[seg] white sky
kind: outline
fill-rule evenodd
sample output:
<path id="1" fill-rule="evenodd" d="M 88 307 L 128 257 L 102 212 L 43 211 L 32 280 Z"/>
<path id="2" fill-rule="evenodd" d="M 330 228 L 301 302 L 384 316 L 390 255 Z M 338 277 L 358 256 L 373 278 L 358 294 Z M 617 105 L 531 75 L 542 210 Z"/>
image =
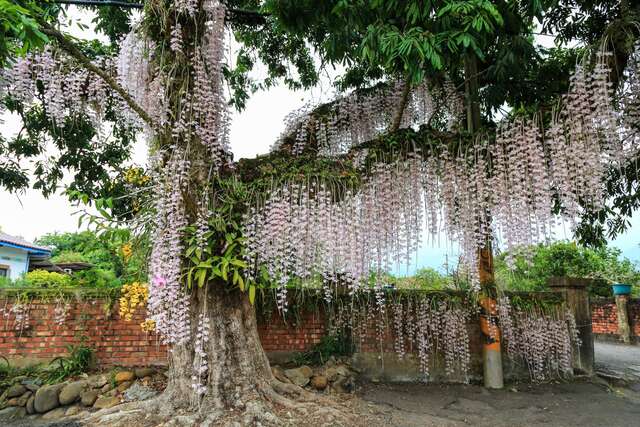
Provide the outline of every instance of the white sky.
<path id="1" fill-rule="evenodd" d="M 236 159 L 244 157 L 253 157 L 259 154 L 266 153 L 283 128 L 284 117 L 293 110 L 300 107 L 307 101 L 326 97 L 326 92 L 330 90 L 331 76 L 323 76 L 321 86 L 313 91 L 293 92 L 284 87 L 276 87 L 264 92 L 259 92 L 251 97 L 243 113 L 234 113 L 230 133 L 232 150 Z M 4 232 L 32 240 L 44 234 L 56 231 L 61 232 L 77 230 L 78 218 L 74 213 L 77 209 L 70 205 L 65 196 L 57 194 L 46 199 L 38 191 L 30 190 L 20 195 L 11 194 L 0 188 L 0 226 Z M 415 266 L 398 268 L 397 273 L 414 271 L 417 266 L 426 266 L 441 267 L 445 262 L 445 255 L 452 252 L 444 245 L 440 248 L 424 247 L 418 252 Z M 640 227 L 640 215 L 636 214 L 632 221 L 632 230 L 616 240 L 613 244 L 621 248 L 626 256 L 634 260 L 640 260 L 640 238 L 638 234 Z M 5 136 L 17 132 L 19 124 L 15 118 L 5 115 L 0 128 Z M 144 164 L 146 160 L 146 146 L 141 142 L 136 145 L 133 160 L 136 164 Z M 85 24 L 90 24 L 91 16 L 87 11 L 80 12 L 72 6 L 70 16 L 81 19 Z M 76 27 L 69 29 L 71 33 L 79 37 L 95 39 L 96 35 L 92 30 L 81 30 Z M 552 45 L 552 40 L 545 37 L 540 40 L 541 44 L 548 46 Z M 448 258 L 449 263 L 455 263 L 455 255 Z"/>

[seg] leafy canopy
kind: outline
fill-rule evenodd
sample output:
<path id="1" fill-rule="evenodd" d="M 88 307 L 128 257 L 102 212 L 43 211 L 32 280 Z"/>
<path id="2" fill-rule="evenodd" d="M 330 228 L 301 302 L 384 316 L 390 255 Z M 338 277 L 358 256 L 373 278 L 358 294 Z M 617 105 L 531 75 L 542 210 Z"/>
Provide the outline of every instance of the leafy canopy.
<path id="1" fill-rule="evenodd" d="M 616 52 L 617 69 L 622 71 L 638 33 L 639 5 L 635 2 L 604 0 L 563 0 L 551 2 L 536 0 L 501 1 L 475 0 L 383 0 L 363 1 L 332 0 L 320 2 L 312 0 L 229 0 L 227 22 L 237 42 L 236 58 L 225 70 L 225 77 L 232 91 L 231 103 L 242 109 L 252 92 L 270 87 L 281 82 L 294 89 L 313 87 L 321 73 L 333 68 L 339 75 L 335 85 L 342 90 L 367 87 L 386 79 L 400 79 L 416 83 L 424 79 L 437 82 L 450 78 L 459 90 L 466 87 L 465 64 L 473 60 L 477 65 L 478 96 L 484 128 L 494 129 L 498 113 L 517 114 L 543 111 L 543 120 L 548 120 L 551 107 L 559 95 L 566 90 L 570 73 L 585 47 L 605 40 Z M 106 113 L 106 123 L 111 127 L 111 138 L 96 143 L 97 128 L 82 115 L 62 123 L 53 123 L 36 107 L 28 107 L 6 97 L 2 101 L 8 110 L 19 115 L 25 127 L 14 138 L 0 137 L 0 185 L 11 191 L 22 191 L 31 186 L 47 195 L 60 188 L 64 174 L 70 172 L 73 178 L 69 188 L 74 198 L 125 200 L 124 165 L 129 159 L 138 129 L 125 126 L 115 102 Z M 40 29 L 40 22 L 56 23 L 65 17 L 64 10 L 50 2 L 12 2 L 0 0 L 1 33 L 0 38 L 0 65 L 7 66 L 15 57 L 47 45 L 50 41 Z M 584 243 L 599 244 L 627 228 L 630 213 L 639 206 L 637 167 L 619 173 L 612 171 L 607 187 L 615 203 L 601 211 L 586 214 L 579 232 Z M 96 13 L 95 29 L 108 37 L 109 43 L 76 41 L 82 52 L 90 58 L 114 56 L 118 49 L 118 42 L 131 28 L 131 10 L 108 6 L 91 6 Z M 534 32 L 539 22 L 543 31 L 557 33 L 557 47 L 548 50 L 537 45 Z M 120 201 L 119 212 L 129 218 L 135 208 Z M 29 168 L 35 172 L 32 180 L 27 172 Z M 569 41 L 575 42 L 575 47 L 566 47 Z"/>

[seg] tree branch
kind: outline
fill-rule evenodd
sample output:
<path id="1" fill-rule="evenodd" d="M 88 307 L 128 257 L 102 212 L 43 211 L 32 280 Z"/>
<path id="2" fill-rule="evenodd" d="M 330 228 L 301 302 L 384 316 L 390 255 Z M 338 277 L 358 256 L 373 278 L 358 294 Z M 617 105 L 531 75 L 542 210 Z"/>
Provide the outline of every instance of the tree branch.
<path id="1" fill-rule="evenodd" d="M 233 21 L 238 24 L 251 25 L 261 25 L 266 23 L 266 19 L 270 14 L 252 10 L 231 8 L 226 10 L 226 20 Z M 135 3 L 119 0 L 55 0 L 52 2 L 59 4 L 64 4 L 84 6 L 109 6 L 130 9 L 140 9 L 144 8 L 144 2 Z"/>
<path id="2" fill-rule="evenodd" d="M 130 108 L 138 114 L 141 119 L 151 127 L 156 129 L 157 125 L 145 110 L 139 106 L 126 90 L 113 78 L 103 70 L 92 63 L 90 59 L 86 57 L 82 51 L 62 33 L 43 20 L 38 19 L 38 23 L 42 28 L 43 33 L 56 39 L 61 48 L 84 66 L 88 70 L 99 76 L 110 87 L 122 97 Z"/>
<path id="3" fill-rule="evenodd" d="M 398 130 L 401 124 L 402 118 L 406 107 L 410 92 L 411 88 L 411 83 L 408 81 L 406 81 L 403 89 L 401 101 L 397 111 L 393 122 L 389 130 L 390 134 Z"/>

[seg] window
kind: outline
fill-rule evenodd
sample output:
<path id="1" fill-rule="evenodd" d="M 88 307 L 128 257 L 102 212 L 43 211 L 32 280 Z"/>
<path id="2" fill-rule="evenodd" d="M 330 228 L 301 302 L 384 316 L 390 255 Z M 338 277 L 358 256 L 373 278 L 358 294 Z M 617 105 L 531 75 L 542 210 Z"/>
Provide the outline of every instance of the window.
<path id="1" fill-rule="evenodd" d="M 8 267 L 0 266 L 0 277 L 8 277 L 9 275 L 9 271 Z"/>

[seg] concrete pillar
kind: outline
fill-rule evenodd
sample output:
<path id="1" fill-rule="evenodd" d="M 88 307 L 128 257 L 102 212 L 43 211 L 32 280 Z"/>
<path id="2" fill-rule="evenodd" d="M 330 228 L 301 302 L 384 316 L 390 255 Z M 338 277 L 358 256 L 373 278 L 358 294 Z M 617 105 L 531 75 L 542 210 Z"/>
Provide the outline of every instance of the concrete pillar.
<path id="1" fill-rule="evenodd" d="M 616 295 L 615 297 L 617 312 L 618 330 L 618 334 L 620 338 L 624 343 L 629 344 L 631 336 L 627 304 L 629 296 L 627 295 Z"/>
<path id="2" fill-rule="evenodd" d="M 495 289 L 492 248 L 489 242 L 485 248 L 479 249 L 479 278 L 484 296 L 480 299 L 480 303 L 482 310 L 480 317 L 480 324 L 483 337 L 483 368 L 484 384 L 485 388 L 500 389 L 504 387 L 501 345 L 501 334 L 497 322 L 497 304 L 493 295 L 495 295 Z"/>
<path id="3" fill-rule="evenodd" d="M 572 313 L 575 319 L 580 340 L 580 346 L 574 349 L 573 363 L 574 369 L 581 373 L 592 375 L 594 372 L 594 343 L 592 330 L 591 315 L 588 290 L 588 286 L 591 282 L 591 279 L 566 277 L 551 277 L 548 282 L 551 289 L 556 292 L 562 293 L 563 297 L 568 308 Z"/>

